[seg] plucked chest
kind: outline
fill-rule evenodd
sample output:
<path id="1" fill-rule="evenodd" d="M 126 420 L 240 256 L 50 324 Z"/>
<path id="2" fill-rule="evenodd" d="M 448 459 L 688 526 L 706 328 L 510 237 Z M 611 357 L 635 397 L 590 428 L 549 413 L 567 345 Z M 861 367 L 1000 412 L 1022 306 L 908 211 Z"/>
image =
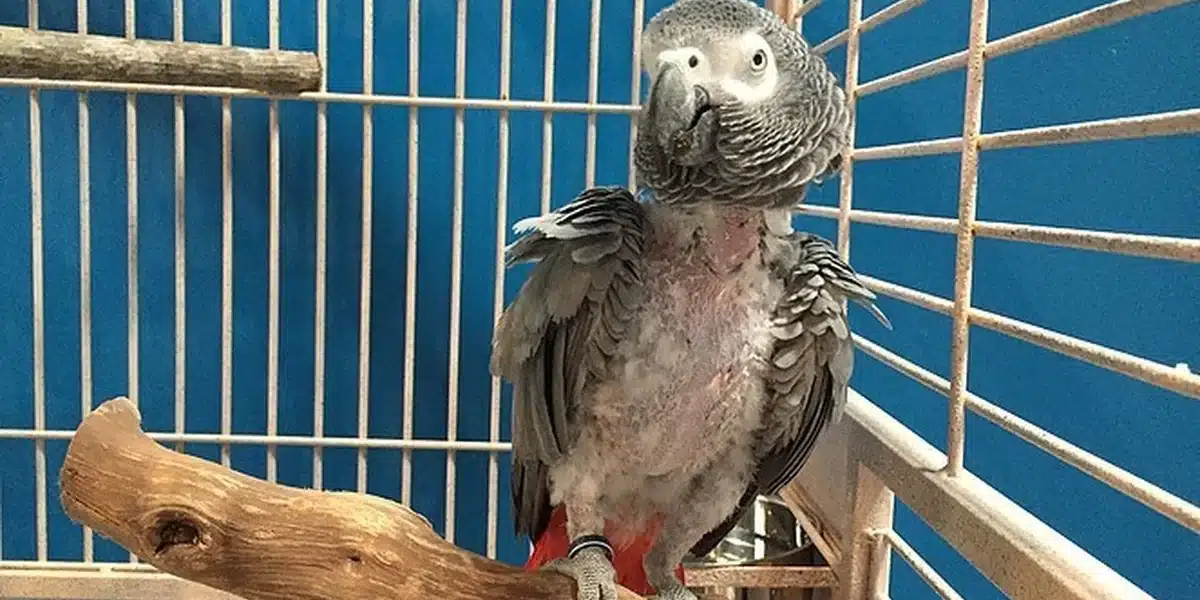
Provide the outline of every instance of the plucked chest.
<path id="1" fill-rule="evenodd" d="M 762 394 L 762 360 L 770 346 L 770 310 L 778 293 L 761 260 L 759 242 L 762 233 L 753 213 L 683 215 L 652 213 L 653 234 L 645 248 L 644 301 L 632 335 L 622 343 L 612 381 L 597 390 L 592 417 L 608 422 L 605 430 L 635 436 L 654 447 L 638 449 L 638 457 L 653 457 L 665 470 L 675 467 L 702 447 L 716 450 L 735 441 L 747 439 L 746 432 L 757 428 Z"/>

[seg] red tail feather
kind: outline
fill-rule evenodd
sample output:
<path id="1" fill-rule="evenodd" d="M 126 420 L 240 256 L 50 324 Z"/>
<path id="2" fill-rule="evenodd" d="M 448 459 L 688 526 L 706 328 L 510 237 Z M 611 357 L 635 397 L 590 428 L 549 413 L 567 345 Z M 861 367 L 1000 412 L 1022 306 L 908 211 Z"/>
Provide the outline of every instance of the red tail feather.
<path id="1" fill-rule="evenodd" d="M 642 595 L 652 595 L 655 591 L 647 580 L 643 565 L 643 560 L 655 541 L 661 527 L 661 519 L 647 525 L 643 531 L 631 533 L 610 522 L 606 524 L 605 534 L 614 546 L 613 564 L 618 584 Z M 562 506 L 557 506 L 553 512 L 546 531 L 535 543 L 533 553 L 524 567 L 530 570 L 535 569 L 553 560 L 566 556 L 570 543 L 567 533 L 565 511 Z M 684 575 L 682 564 L 676 567 L 676 575 L 682 583 Z"/>

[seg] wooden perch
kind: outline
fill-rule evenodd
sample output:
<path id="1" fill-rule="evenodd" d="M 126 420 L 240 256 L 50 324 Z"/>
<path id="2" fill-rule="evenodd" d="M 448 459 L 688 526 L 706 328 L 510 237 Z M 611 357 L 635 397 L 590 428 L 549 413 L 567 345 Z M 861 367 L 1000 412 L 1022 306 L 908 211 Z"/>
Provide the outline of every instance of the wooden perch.
<path id="1" fill-rule="evenodd" d="M 243 48 L 202 43 L 142 40 L 49 31 L 37 31 L 11 26 L 0 26 L 0 77 L 35 78 L 57 80 L 79 80 L 128 83 L 193 85 L 251 89 L 272 93 L 288 94 L 317 90 L 321 84 L 322 66 L 314 53 Z"/>
<path id="2" fill-rule="evenodd" d="M 106 402 L 84 419 L 69 446 L 60 475 L 61 502 L 68 516 L 117 542 L 160 570 L 253 600 L 570 600 L 575 597 L 572 579 L 556 573 L 526 571 L 472 554 L 442 539 L 421 515 L 383 498 L 346 492 L 320 492 L 267 483 L 207 461 L 164 448 L 143 433 L 137 408 L 125 397 Z M 640 600 L 638 595 L 621 588 L 621 600 Z"/>

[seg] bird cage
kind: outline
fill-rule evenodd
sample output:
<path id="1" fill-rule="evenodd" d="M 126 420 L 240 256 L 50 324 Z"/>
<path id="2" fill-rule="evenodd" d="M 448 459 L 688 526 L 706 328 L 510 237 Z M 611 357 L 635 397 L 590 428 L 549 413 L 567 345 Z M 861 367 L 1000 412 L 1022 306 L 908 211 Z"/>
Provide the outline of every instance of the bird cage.
<path id="1" fill-rule="evenodd" d="M 0 599 L 364 598 L 383 558 L 340 546 L 311 526 L 323 518 L 384 536 L 395 527 L 422 552 L 393 556 L 393 597 L 571 598 L 563 582 L 494 563 L 523 563 L 529 542 L 509 533 L 509 389 L 487 370 L 492 328 L 527 271 L 504 269 L 503 251 L 515 221 L 562 205 L 592 185 L 634 185 L 631 149 L 646 83 L 638 65 L 641 28 L 668 0 L 453 0 L 332 2 L 328 0 L 14 0 L 0 5 L 0 274 L 0 457 Z M 1121 599 L 1194 597 L 1200 586 L 1200 493 L 1196 364 L 1200 311 L 1200 91 L 1197 82 L 1200 5 L 1186 0 L 766 1 L 827 59 L 848 96 L 856 130 L 839 176 L 810 189 L 795 226 L 828 237 L 860 273 L 895 326 L 888 331 L 857 314 L 852 323 L 858 355 L 846 417 L 825 432 L 801 474 L 734 531 L 752 549 L 688 565 L 687 584 L 722 598 L 916 598 Z M 178 518 L 195 504 L 237 489 L 275 498 L 271 511 L 250 504 L 224 529 Z M 784 551 L 811 548 L 803 565 L 767 560 L 767 507 L 783 505 L 802 530 Z M 271 551 L 302 535 L 294 559 Z"/>

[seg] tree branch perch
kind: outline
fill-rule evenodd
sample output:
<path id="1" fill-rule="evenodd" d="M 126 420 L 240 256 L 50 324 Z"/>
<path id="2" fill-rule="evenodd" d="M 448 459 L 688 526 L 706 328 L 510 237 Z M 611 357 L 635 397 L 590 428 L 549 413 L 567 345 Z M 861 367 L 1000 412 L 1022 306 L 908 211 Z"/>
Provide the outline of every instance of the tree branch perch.
<path id="1" fill-rule="evenodd" d="M 209 86 L 250 89 L 271 93 L 288 94 L 318 90 L 322 77 L 322 65 L 315 54 L 306 52 L 233 47 L 206 43 L 127 39 L 118 37 L 50 31 L 34 31 L 21 27 L 0 26 L 0 77 L 35 78 L 57 80 L 80 80 L 129 83 Z"/>
<path id="2" fill-rule="evenodd" d="M 346 492 L 320 492 L 267 483 L 207 461 L 164 448 L 143 433 L 137 408 L 126 397 L 107 401 L 83 420 L 70 445 L 60 473 L 61 502 L 68 516 L 117 542 L 160 570 L 253 600 L 573 600 L 574 584 L 567 576 L 546 572 L 529 572 L 475 555 L 442 539 L 421 515 L 383 498 Z M 621 588 L 621 600 L 642 600 L 638 595 Z"/>

